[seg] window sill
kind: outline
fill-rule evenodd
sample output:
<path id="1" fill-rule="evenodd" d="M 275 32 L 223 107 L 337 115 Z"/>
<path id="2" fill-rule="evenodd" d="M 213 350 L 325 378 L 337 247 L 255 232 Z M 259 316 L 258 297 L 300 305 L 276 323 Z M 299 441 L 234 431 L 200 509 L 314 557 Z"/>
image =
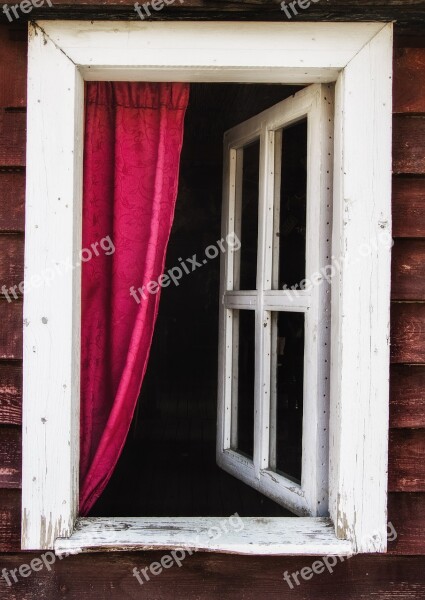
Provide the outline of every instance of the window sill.
<path id="1" fill-rule="evenodd" d="M 329 518 L 273 518 L 251 517 L 241 518 L 238 525 L 239 531 L 230 525 L 228 518 L 218 517 L 153 517 L 139 518 L 84 518 L 78 520 L 75 529 L 70 538 L 58 538 L 55 542 L 55 552 L 59 555 L 69 553 L 77 554 L 82 552 L 101 551 L 171 550 L 181 548 L 203 551 L 250 555 L 334 555 L 347 556 L 353 553 L 352 543 L 346 540 L 339 540 L 335 537 L 334 526 Z"/>

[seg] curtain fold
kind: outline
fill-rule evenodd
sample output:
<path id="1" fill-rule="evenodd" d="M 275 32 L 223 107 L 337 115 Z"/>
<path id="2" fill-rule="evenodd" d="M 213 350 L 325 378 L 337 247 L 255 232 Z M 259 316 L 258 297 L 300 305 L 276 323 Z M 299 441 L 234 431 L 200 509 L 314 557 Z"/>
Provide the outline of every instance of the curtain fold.
<path id="1" fill-rule="evenodd" d="M 183 137 L 184 117 L 189 95 L 189 85 L 180 83 L 101 83 L 87 83 L 84 162 L 83 212 L 83 248 L 91 259 L 82 263 L 81 419 L 80 440 L 80 515 L 88 513 L 108 483 L 126 440 L 146 368 L 161 293 L 146 294 L 137 301 L 129 290 L 140 288 L 157 279 L 163 272 L 167 245 L 172 224 L 178 183 L 179 163 Z"/>

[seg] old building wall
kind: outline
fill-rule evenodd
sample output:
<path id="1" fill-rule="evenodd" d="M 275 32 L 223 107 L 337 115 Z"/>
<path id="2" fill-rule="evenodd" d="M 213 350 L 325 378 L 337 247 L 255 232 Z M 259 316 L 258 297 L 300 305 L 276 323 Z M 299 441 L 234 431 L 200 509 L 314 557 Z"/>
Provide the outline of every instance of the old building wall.
<path id="1" fill-rule="evenodd" d="M 425 38 L 415 34 L 420 19 L 412 21 L 412 36 L 407 28 L 405 8 L 403 25 L 397 28 L 394 62 L 394 133 L 393 224 L 394 232 L 391 347 L 391 414 L 389 488 L 389 517 L 398 534 L 387 555 L 356 557 L 336 566 L 333 574 L 318 575 L 291 591 L 281 573 L 296 571 L 312 563 L 312 559 L 283 557 L 249 557 L 203 554 L 188 557 L 181 568 L 173 567 L 142 587 L 130 573 L 134 566 L 141 567 L 161 557 L 160 553 L 130 553 L 82 555 L 65 559 L 9 587 L 0 578 L 0 598 L 159 598 L 303 598 L 349 598 L 411 599 L 425 597 L 425 542 L 423 533 L 425 529 L 425 146 Z M 0 286 L 18 286 L 23 277 L 26 87 L 26 32 L 24 22 L 0 24 Z M 22 293 L 17 291 L 18 298 L 2 295 L 0 302 L 0 550 L 0 568 L 14 568 L 36 556 L 20 553 L 21 392 L 22 387 Z M 232 11 L 258 10 L 258 2 L 222 3 L 223 9 L 232 3 Z M 188 8 L 205 10 L 205 3 L 190 0 Z M 412 2 L 412 10 L 425 15 L 424 4 Z M 121 10 L 119 2 L 97 2 L 104 12 L 112 3 Z M 331 1 L 327 7 L 335 11 L 346 3 Z M 73 8 L 93 6 L 93 2 L 81 2 Z M 66 10 L 65 2 L 57 1 L 58 10 Z M 386 11 L 397 6 L 395 2 L 386 2 Z"/>

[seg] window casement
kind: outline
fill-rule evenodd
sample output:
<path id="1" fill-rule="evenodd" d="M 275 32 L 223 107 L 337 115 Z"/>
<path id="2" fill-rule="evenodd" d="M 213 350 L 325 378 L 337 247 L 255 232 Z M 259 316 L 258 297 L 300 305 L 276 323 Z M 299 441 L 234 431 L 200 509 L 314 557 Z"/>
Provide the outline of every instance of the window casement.
<path id="1" fill-rule="evenodd" d="M 241 250 L 222 256 L 219 370 L 219 401 L 217 443 L 217 463 L 230 473 L 300 516 L 326 516 L 328 508 L 328 446 L 330 335 L 330 285 L 326 277 L 326 266 L 331 262 L 331 222 L 333 147 L 333 85 L 317 84 L 305 89 L 227 132 L 224 141 L 224 188 L 222 238 L 235 234 L 242 245 Z M 285 343 L 285 338 L 279 336 L 281 317 L 289 313 L 299 316 L 304 339 L 302 397 L 303 410 L 301 476 L 284 474 L 277 454 L 288 452 L 285 446 L 277 452 L 282 419 L 278 419 L 279 406 L 278 397 L 279 340 Z M 290 289 L 282 289 L 281 264 L 294 261 L 289 248 L 281 247 L 281 225 L 280 212 L 284 210 L 281 194 L 287 185 L 282 167 L 290 158 L 291 148 L 283 143 L 288 129 L 306 121 L 307 178 L 304 202 L 306 207 L 304 271 L 300 271 L 299 282 Z M 238 408 L 239 395 L 247 395 L 239 380 L 238 371 L 241 347 L 250 343 L 254 359 L 253 404 L 251 408 L 254 428 L 249 451 L 246 444 L 238 444 L 239 420 L 242 413 Z M 244 159 L 244 152 L 256 143 L 258 148 L 254 172 L 259 174 L 258 204 L 249 215 L 258 225 L 257 244 L 245 244 L 245 233 L 241 218 L 248 210 L 244 185 L 244 173 L 249 167 Z M 244 254 L 249 250 L 257 256 L 256 272 L 247 277 Z M 247 316 L 252 330 L 251 342 L 241 339 L 247 336 L 246 326 L 242 329 L 239 322 Z M 302 128 L 295 136 L 303 137 Z"/>
<path id="2" fill-rule="evenodd" d="M 380 241 L 391 236 L 391 128 L 392 24 L 376 23 L 87 22 L 83 21 L 42 21 L 29 25 L 28 128 L 26 210 L 24 336 L 22 548 L 28 550 L 55 548 L 57 552 L 118 549 L 177 548 L 189 542 L 195 530 L 200 532 L 200 549 L 253 554 L 343 554 L 386 551 L 390 266 L 390 244 Z M 78 263 L 81 240 L 84 80 L 268 83 L 311 85 L 295 97 L 231 131 L 226 138 L 225 198 L 230 202 L 224 213 L 224 230 L 238 229 L 240 163 L 252 140 L 260 140 L 259 228 L 256 286 L 240 287 L 236 254 L 225 257 L 222 297 L 221 357 L 224 363 L 217 456 L 223 467 L 238 470 L 239 476 L 305 517 L 259 519 L 246 518 L 241 535 L 224 536 L 216 541 L 203 536 L 215 518 L 78 518 L 79 414 L 80 388 L 80 270 Z M 330 285 L 306 286 L 293 292 L 280 289 L 276 268 L 278 204 L 275 200 L 279 177 L 279 149 L 286 129 L 306 117 L 308 146 L 306 280 L 328 263 L 328 256 L 336 257 L 340 266 Z M 276 348 L 281 315 L 302 315 L 305 324 L 304 381 L 305 414 L 301 484 L 282 474 L 274 449 Z M 255 431 L 252 461 L 246 459 L 238 441 L 235 397 L 237 385 L 238 319 L 254 314 L 256 343 L 255 364 Z M 76 265 L 62 274 L 58 286 L 39 279 L 40 272 L 61 263 Z"/>

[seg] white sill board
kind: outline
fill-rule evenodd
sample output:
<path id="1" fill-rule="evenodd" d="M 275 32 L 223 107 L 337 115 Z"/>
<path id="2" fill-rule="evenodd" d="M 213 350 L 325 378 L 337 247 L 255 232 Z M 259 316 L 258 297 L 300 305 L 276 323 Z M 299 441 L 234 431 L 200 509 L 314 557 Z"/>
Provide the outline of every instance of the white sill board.
<path id="1" fill-rule="evenodd" d="M 228 517 L 139 517 L 137 518 L 83 518 L 78 520 L 75 529 L 70 538 L 57 538 L 55 542 L 55 552 L 59 554 L 88 552 L 93 551 L 120 551 L 171 550 L 179 548 L 189 548 L 201 551 L 251 555 L 334 555 L 347 556 L 352 554 L 352 544 L 348 541 L 335 538 L 334 526 L 329 518 L 294 517 L 280 518 L 247 517 L 239 519 L 232 527 Z M 226 534 L 223 523 L 228 527 Z"/>

